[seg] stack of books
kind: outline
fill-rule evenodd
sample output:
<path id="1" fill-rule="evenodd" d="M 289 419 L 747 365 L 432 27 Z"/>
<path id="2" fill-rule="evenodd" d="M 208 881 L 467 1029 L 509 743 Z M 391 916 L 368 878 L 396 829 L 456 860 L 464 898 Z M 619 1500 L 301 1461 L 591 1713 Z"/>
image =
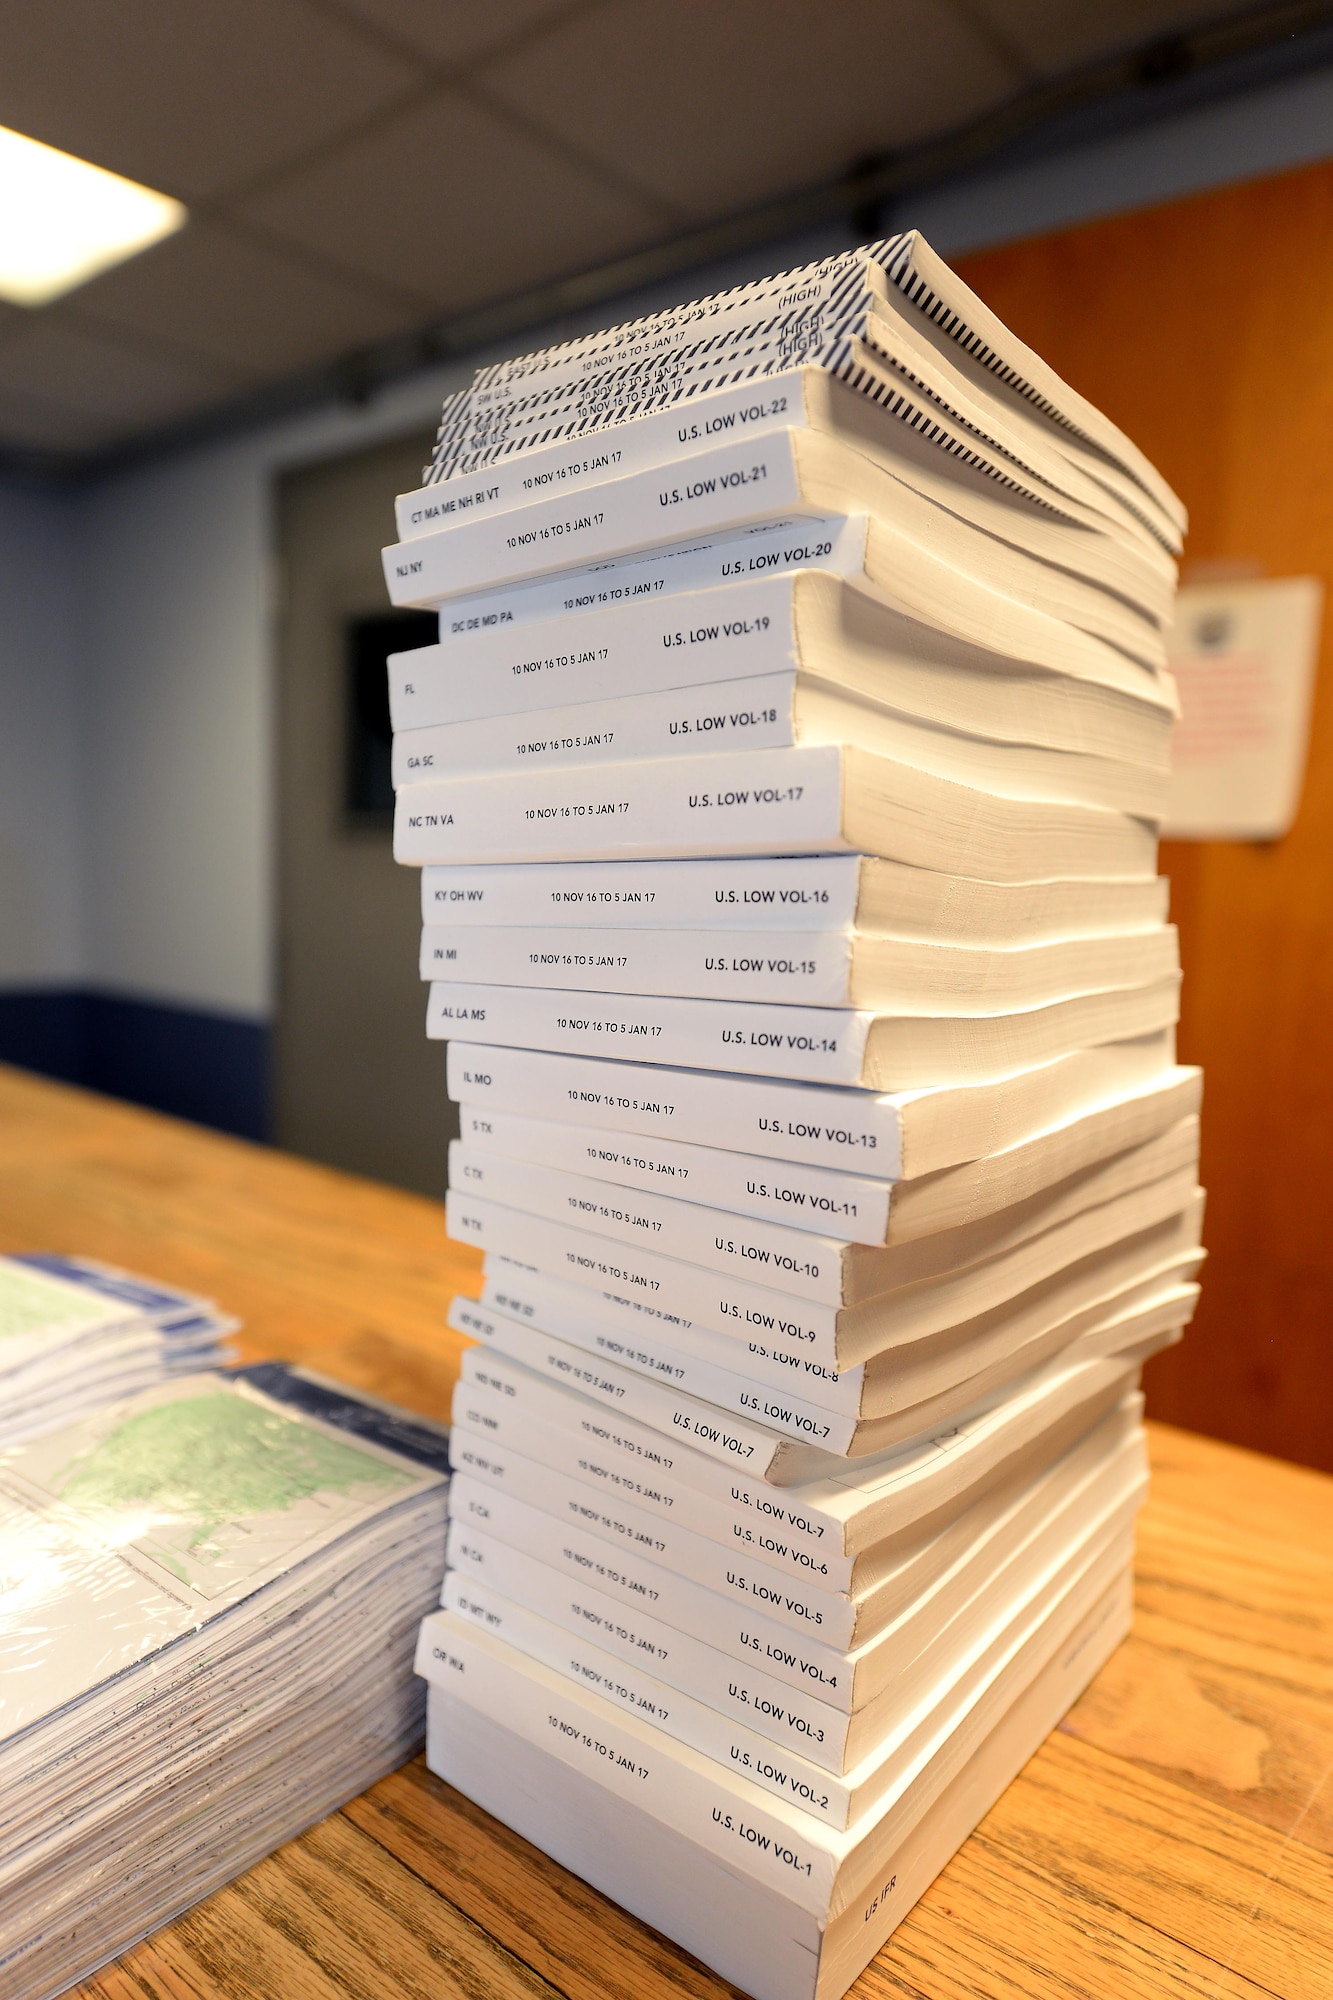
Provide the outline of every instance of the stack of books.
<path id="1" fill-rule="evenodd" d="M 1133 1523 L 1146 1481 L 1138 1368 L 1190 1319 L 1201 1258 L 1197 1072 L 1174 1063 L 1179 961 L 1155 858 L 1176 697 L 1163 660 L 1184 511 L 1142 453 L 1019 343 L 914 234 L 485 371 L 449 404 L 422 490 L 403 497 L 385 572 L 395 603 L 440 608 L 439 643 L 390 660 L 399 860 L 421 866 L 429 1034 L 446 1039 L 462 1131 L 450 1157 L 449 1232 L 486 1253 L 480 1301 L 456 1300 L 451 1324 L 471 1338 L 456 1402 L 445 1602 L 420 1635 L 434 1770 L 760 2000 L 840 1995 L 1127 1630 Z"/>
<path id="2" fill-rule="evenodd" d="M 238 1325 L 209 1300 L 129 1274 L 94 1260 L 49 1253 L 0 1258 L 0 1448 L 68 1423 L 84 1413 L 171 1378 L 218 1365 L 228 1358 L 226 1338 Z"/>
<path id="3" fill-rule="evenodd" d="M 47 2000 L 400 1763 L 420 1741 L 424 1692 L 410 1667 L 422 1613 L 438 1598 L 445 1530 L 446 1440 L 433 1427 L 407 1423 L 275 1363 L 165 1383 L 0 1453 L 0 1988 L 9 2000 Z"/>

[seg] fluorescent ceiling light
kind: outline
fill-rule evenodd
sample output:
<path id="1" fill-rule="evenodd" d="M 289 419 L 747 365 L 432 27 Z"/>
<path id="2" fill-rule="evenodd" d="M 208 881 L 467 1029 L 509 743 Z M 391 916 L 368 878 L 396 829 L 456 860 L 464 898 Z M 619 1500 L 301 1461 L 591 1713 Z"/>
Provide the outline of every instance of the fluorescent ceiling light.
<path id="1" fill-rule="evenodd" d="M 173 233 L 187 220 L 187 210 L 178 201 L 6 128 L 0 126 L 0 298 L 28 307 L 43 305 Z"/>

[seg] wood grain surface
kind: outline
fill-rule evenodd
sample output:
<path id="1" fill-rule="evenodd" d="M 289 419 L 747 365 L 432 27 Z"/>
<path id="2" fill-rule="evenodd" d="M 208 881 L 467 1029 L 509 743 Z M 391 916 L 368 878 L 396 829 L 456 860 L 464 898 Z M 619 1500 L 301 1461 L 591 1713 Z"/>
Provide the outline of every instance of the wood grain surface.
<path id="1" fill-rule="evenodd" d="M 1186 562 L 1249 564 L 1261 575 L 1320 575 L 1329 594 L 1304 796 L 1294 828 L 1278 843 L 1172 843 L 1163 849 L 1185 966 L 1180 1056 L 1206 1067 L 1203 1163 L 1210 1259 L 1194 1335 L 1147 1370 L 1150 1414 L 1333 1471 L 1329 1387 L 1333 1374 L 1333 1231 L 1328 1225 L 1328 1137 L 1333 1121 L 1333 681 L 1333 165 L 1324 163 L 975 255 L 958 266 L 995 311 L 1076 387 L 1124 428 L 1162 470 L 1191 510 Z"/>
<path id="2" fill-rule="evenodd" d="M 1006 1793 L 854 1988 L 859 2000 L 1260 2000 L 1327 2000 L 1333 1989 L 1333 1479 L 1157 1425 L 1152 1428 L 1153 1493 L 1141 1519 L 1136 1628 L 1062 1726 Z M 477 1259 L 445 1241 L 442 1210 L 429 1202 L 10 1070 L 0 1069 L 0 1250 L 48 1249 L 103 1256 L 150 1275 L 205 1289 L 245 1320 L 244 1354 L 298 1359 L 433 1415 L 444 1415 L 460 1343 L 443 1326 L 452 1290 L 476 1290 Z M 417 1759 L 83 1984 L 81 2000 L 516 2000 L 718 2000 L 732 1989 L 435 1779 Z"/>

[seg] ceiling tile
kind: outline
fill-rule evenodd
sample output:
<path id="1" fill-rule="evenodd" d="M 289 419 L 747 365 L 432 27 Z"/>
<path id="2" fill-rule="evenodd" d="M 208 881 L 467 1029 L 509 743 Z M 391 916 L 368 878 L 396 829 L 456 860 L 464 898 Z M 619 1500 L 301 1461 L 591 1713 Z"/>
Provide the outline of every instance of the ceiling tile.
<path id="1" fill-rule="evenodd" d="M 977 14 L 990 21 L 1042 75 L 1056 74 L 1196 26 L 1236 9 L 1201 0 L 1080 0 L 1076 7 L 1067 0 L 969 0 Z"/>
<path id="2" fill-rule="evenodd" d="M 70 315 L 82 324 L 104 324 L 185 350 L 230 370 L 236 377 L 253 380 L 301 369 L 417 325 L 430 314 L 428 300 L 413 302 L 370 283 L 362 287 L 311 268 L 301 254 L 257 242 L 222 223 L 193 222 L 177 236 L 70 295 Z"/>
<path id="3" fill-rule="evenodd" d="M 185 199 L 204 197 L 252 180 L 351 128 L 416 85 L 420 74 L 412 63 L 303 0 L 117 0 L 0 0 L 0 123 Z"/>
<path id="4" fill-rule="evenodd" d="M 0 452 L 32 452 L 58 455 L 72 461 L 92 450 L 98 449 L 132 426 L 110 424 L 64 405 L 0 387 Z"/>
<path id="5" fill-rule="evenodd" d="M 453 311 L 516 291 L 649 240 L 661 226 L 656 213 L 564 159 L 561 154 L 456 93 L 442 91 L 304 171 L 294 173 L 243 207 L 245 213 L 268 228 L 387 281 L 428 293 L 442 310 Z"/>
<path id="6" fill-rule="evenodd" d="M 700 216 L 713 216 L 834 174 L 868 153 L 907 145 L 960 123 L 1010 94 L 1021 78 L 961 16 L 935 0 L 732 0 L 674 0 L 666 15 L 652 0 L 616 0 L 538 37 L 478 72 L 478 85 L 547 130 L 560 134 L 619 174 Z"/>
<path id="7" fill-rule="evenodd" d="M 342 9 L 408 45 L 432 62 L 461 64 L 499 46 L 548 16 L 569 12 L 568 0 L 488 0 L 484 7 L 473 0 L 342 0 Z"/>
<path id="8" fill-rule="evenodd" d="M 100 437 L 107 422 L 118 430 L 147 429 L 223 396 L 237 385 L 234 378 L 221 370 L 202 365 L 197 367 L 147 349 L 106 339 L 89 329 L 42 317 L 0 342 L 0 394 L 47 401 L 87 417 L 93 437 Z"/>

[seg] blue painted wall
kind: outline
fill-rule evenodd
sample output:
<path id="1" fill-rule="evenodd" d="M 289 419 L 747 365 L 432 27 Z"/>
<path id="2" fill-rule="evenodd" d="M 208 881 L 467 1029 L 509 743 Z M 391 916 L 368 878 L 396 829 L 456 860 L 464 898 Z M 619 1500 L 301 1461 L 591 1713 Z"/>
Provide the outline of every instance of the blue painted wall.
<path id="1" fill-rule="evenodd" d="M 0 1060 L 250 1139 L 266 1142 L 270 1135 L 270 1029 L 266 1023 L 196 1009 L 129 999 L 89 990 L 53 988 L 0 991 Z"/>

